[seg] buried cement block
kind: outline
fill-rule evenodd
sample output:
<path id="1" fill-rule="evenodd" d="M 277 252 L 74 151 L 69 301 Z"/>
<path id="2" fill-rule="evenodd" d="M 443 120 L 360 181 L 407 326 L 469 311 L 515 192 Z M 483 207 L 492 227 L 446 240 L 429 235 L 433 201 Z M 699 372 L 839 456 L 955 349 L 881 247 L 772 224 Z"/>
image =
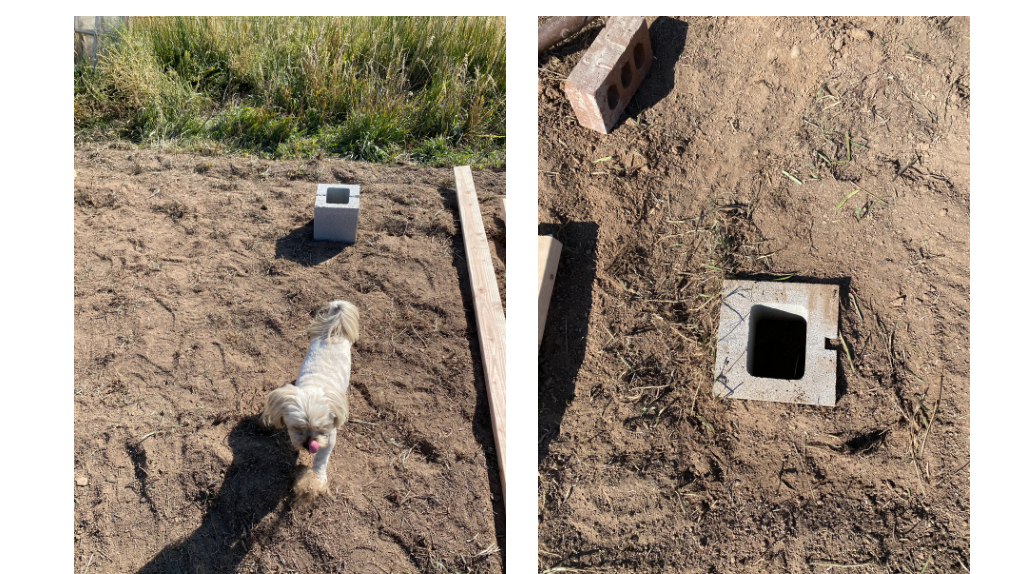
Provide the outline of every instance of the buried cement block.
<path id="1" fill-rule="evenodd" d="M 839 298 L 837 285 L 746 281 L 724 281 L 713 392 L 718 397 L 834 406 L 836 401 L 836 372 L 837 350 L 827 349 L 826 341 L 837 337 Z"/>
<path id="2" fill-rule="evenodd" d="M 319 184 L 316 193 L 314 212 L 314 222 L 313 239 L 319 241 L 329 241 L 347 243 L 354 243 L 356 239 L 357 228 L 360 205 L 360 186 L 343 184 Z"/>
<path id="3" fill-rule="evenodd" d="M 565 92 L 581 125 L 605 134 L 612 129 L 639 86 L 651 68 L 653 58 L 648 29 L 644 17 L 633 16 L 629 17 L 611 17 L 580 62 L 572 71 L 565 85 Z"/>

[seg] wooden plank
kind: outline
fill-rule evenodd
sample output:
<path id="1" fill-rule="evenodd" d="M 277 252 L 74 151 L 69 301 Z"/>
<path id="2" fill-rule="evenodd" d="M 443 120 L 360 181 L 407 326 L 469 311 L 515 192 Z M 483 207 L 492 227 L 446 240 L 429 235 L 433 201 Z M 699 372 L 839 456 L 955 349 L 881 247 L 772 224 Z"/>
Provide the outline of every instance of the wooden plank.
<path id="1" fill-rule="evenodd" d="M 466 166 L 454 167 L 459 212 L 465 243 L 465 247 L 487 387 L 498 464 L 505 506 L 507 502 L 505 473 L 506 461 L 506 370 L 506 322 L 487 238 L 485 232 L 476 192 L 470 168 Z"/>
<path id="2" fill-rule="evenodd" d="M 540 236 L 538 244 L 538 294 L 539 298 L 538 305 L 539 314 L 538 319 L 538 339 L 541 346 L 547 314 L 560 256 L 562 249 L 562 244 L 551 236 Z"/>
<path id="3" fill-rule="evenodd" d="M 506 226 L 507 219 L 506 214 L 506 198 L 501 196 L 498 200 L 499 209 L 499 213 Z"/>

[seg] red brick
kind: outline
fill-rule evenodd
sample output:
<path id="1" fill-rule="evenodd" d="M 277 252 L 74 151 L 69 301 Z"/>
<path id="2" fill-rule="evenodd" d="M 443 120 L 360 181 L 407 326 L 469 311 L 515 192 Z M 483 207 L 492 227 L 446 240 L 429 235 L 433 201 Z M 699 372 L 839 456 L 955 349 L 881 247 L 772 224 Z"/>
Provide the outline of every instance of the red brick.
<path id="1" fill-rule="evenodd" d="M 611 17 L 582 59 L 570 74 L 565 86 L 565 90 L 577 118 L 581 125 L 605 134 L 612 129 L 650 69 L 653 59 L 647 24 L 643 16 Z"/>

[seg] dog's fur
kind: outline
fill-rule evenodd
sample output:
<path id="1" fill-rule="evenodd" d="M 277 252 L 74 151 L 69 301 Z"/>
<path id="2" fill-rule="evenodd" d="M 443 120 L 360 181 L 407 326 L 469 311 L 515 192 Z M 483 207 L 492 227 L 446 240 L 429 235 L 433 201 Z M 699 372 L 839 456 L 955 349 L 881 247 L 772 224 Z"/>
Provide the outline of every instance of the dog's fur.
<path id="1" fill-rule="evenodd" d="M 345 301 L 334 301 L 320 309 L 308 329 L 311 336 L 311 342 L 295 382 L 272 391 L 266 398 L 262 420 L 268 427 L 287 428 L 291 444 L 297 450 L 309 450 L 310 441 L 315 441 L 320 447 L 315 454 L 311 471 L 301 473 L 294 489 L 301 494 L 324 492 L 327 481 L 326 471 L 330 455 L 336 441 L 337 429 L 348 421 L 348 405 L 346 394 L 349 384 L 351 364 L 351 347 L 358 340 L 359 324 L 359 311 L 353 304 Z"/>

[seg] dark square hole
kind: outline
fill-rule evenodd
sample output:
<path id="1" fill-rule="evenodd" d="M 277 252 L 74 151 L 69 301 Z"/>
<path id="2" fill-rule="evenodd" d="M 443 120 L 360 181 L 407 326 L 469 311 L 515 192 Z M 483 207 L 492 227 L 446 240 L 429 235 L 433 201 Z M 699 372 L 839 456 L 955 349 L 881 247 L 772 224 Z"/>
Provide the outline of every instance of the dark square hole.
<path id="1" fill-rule="evenodd" d="M 328 187 L 326 194 L 326 204 L 348 204 L 350 200 L 350 188 L 342 187 Z"/>
<path id="2" fill-rule="evenodd" d="M 806 349 L 807 322 L 801 316 L 762 305 L 754 305 L 751 310 L 750 317 L 748 365 L 749 374 L 755 377 L 791 380 L 797 380 L 804 377 Z"/>

